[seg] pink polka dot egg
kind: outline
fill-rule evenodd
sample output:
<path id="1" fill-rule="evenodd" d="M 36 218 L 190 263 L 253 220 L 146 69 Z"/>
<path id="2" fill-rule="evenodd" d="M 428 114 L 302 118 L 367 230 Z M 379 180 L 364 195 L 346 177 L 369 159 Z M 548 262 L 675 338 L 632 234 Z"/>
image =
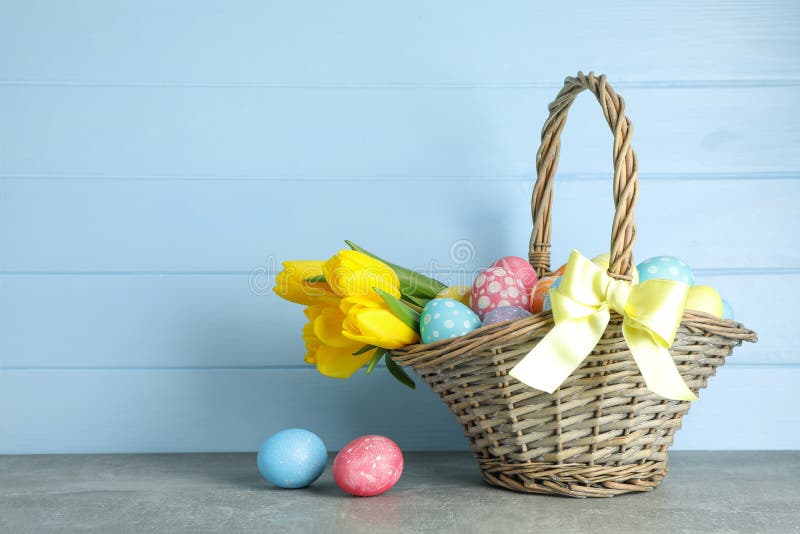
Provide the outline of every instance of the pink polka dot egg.
<path id="1" fill-rule="evenodd" d="M 333 466 L 333 476 L 336 483 L 342 490 L 355 496 L 363 497 L 379 495 L 393 487 L 402 475 L 404 463 L 402 453 L 398 445 L 388 437 L 377 435 L 367 435 L 358 438 L 347 444 L 336 456 Z"/>
<path id="2" fill-rule="evenodd" d="M 528 308 L 530 289 L 527 289 L 523 280 L 515 277 L 503 267 L 489 267 L 478 275 L 473 284 L 471 295 L 471 307 L 481 320 L 487 313 L 497 308 L 507 306 L 516 306 L 526 309 Z"/>
<path id="3" fill-rule="evenodd" d="M 537 282 L 538 278 L 534 269 L 526 259 L 516 256 L 506 256 L 494 262 L 490 267 L 501 267 L 513 277 L 522 281 L 528 295 Z"/>

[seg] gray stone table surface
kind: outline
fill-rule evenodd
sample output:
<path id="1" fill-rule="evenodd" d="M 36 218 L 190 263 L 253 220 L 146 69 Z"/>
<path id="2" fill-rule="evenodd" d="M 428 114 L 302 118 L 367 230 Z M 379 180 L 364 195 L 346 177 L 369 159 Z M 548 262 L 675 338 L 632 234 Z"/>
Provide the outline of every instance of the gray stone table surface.
<path id="1" fill-rule="evenodd" d="M 480 532 L 484 533 L 543 532 L 637 532 L 714 532 L 781 533 L 800 532 L 800 451 L 780 452 L 673 452 L 670 459 L 671 471 L 660 487 L 650 493 L 584 500 L 559 497 L 518 494 L 484 485 L 472 456 L 466 453 L 407 453 L 404 475 L 390 492 L 371 498 L 354 498 L 341 492 L 332 480 L 330 467 L 312 487 L 300 490 L 278 490 L 262 480 L 256 468 L 254 454 L 203 454 L 0 456 L 0 533 L 78 532 L 424 532 Z"/>

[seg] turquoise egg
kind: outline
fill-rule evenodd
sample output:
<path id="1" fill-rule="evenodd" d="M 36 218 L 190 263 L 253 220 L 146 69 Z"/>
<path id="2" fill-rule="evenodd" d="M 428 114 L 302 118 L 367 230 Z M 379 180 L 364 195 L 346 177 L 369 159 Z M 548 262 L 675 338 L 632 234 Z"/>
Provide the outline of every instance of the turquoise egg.
<path id="1" fill-rule="evenodd" d="M 734 318 L 734 313 L 732 308 L 730 304 L 724 299 L 722 299 L 723 308 L 722 319 L 729 319 L 733 320 Z"/>
<path id="2" fill-rule="evenodd" d="M 657 256 L 645 260 L 638 265 L 637 269 L 639 276 L 639 283 L 654 279 L 660 279 L 671 280 L 685 283 L 690 286 L 694 286 L 694 276 L 688 265 L 680 259 L 670 256 Z"/>
<path id="3" fill-rule="evenodd" d="M 551 309 L 550 292 L 554 289 L 559 287 L 563 279 L 562 277 L 558 277 L 551 285 L 547 293 L 543 302 L 543 310 L 546 311 Z"/>
<path id="4" fill-rule="evenodd" d="M 327 448 L 321 439 L 315 434 L 307 430 L 294 428 L 280 431 L 268 438 L 259 449 L 257 457 L 257 465 L 261 474 L 266 480 L 279 487 L 292 489 L 307 487 L 317 479 L 323 473 L 328 459 Z"/>
<path id="5" fill-rule="evenodd" d="M 449 298 L 436 298 L 429 301 L 423 309 L 420 318 L 420 335 L 423 343 L 429 343 L 443 339 L 454 338 L 467 334 L 481 326 L 481 322 L 479 318 L 471 309 L 460 302 Z"/>

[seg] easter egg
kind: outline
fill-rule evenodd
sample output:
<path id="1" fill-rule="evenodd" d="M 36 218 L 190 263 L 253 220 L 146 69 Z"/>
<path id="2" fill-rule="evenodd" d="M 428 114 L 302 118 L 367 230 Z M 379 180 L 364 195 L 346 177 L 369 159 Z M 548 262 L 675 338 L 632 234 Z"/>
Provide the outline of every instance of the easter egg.
<path id="1" fill-rule="evenodd" d="M 567 265 L 566 263 L 562 265 L 557 269 L 551 273 L 551 276 L 562 276 L 566 270 Z"/>
<path id="2" fill-rule="evenodd" d="M 531 313 L 525 309 L 517 306 L 503 306 L 490 311 L 485 316 L 483 322 L 483 326 L 511 320 L 522 319 L 531 315 Z"/>
<path id="3" fill-rule="evenodd" d="M 528 308 L 529 292 L 525 287 L 523 281 L 513 276 L 502 267 L 489 267 L 478 275 L 473 283 L 471 295 L 471 309 L 482 319 L 490 311 L 499 307 L 508 306 L 516 306 Z"/>
<path id="4" fill-rule="evenodd" d="M 257 466 L 262 476 L 268 481 L 281 488 L 301 488 L 309 486 L 323 473 L 328 459 L 327 449 L 322 440 L 312 432 L 302 429 L 287 429 L 276 433 L 267 439 L 258 450 L 257 459 Z"/>
<path id="5" fill-rule="evenodd" d="M 338 486 L 346 492 L 356 496 L 372 496 L 380 494 L 391 488 L 399 479 L 403 470 L 403 455 L 397 444 L 389 438 L 378 435 L 366 435 L 358 438 L 347 444 L 336 456 L 333 466 L 333 477 Z"/>
<path id="6" fill-rule="evenodd" d="M 420 336 L 423 343 L 430 343 L 438 340 L 458 337 L 466 334 L 481 326 L 481 322 L 479 318 L 471 309 L 460 302 L 449 298 L 436 298 L 429 301 L 422 310 L 420 317 Z"/>
<path id="7" fill-rule="evenodd" d="M 607 271 L 610 265 L 610 253 L 606 253 L 594 257 L 591 261 L 606 271 Z M 632 270 L 632 284 L 639 284 L 639 277 L 638 268 Z"/>
<path id="8" fill-rule="evenodd" d="M 722 315 L 722 319 L 728 319 L 733 320 L 734 318 L 734 313 L 732 308 L 730 304 L 724 299 L 722 299 L 723 308 Z"/>
<path id="9" fill-rule="evenodd" d="M 698 286 L 689 287 L 685 308 L 691 310 L 695 310 L 707 313 L 721 319 L 723 315 L 723 306 L 722 299 L 718 292 L 709 286 L 698 285 Z"/>
<path id="10" fill-rule="evenodd" d="M 467 306 L 470 306 L 470 300 L 471 286 L 451 286 L 440 291 L 436 296 L 436 298 L 449 298 L 458 301 Z"/>
<path id="11" fill-rule="evenodd" d="M 600 267 L 608 270 L 610 263 L 610 253 L 604 253 L 593 257 L 591 261 Z"/>
<path id="12" fill-rule="evenodd" d="M 544 301 L 551 286 L 559 277 L 557 276 L 547 276 L 540 279 L 535 286 L 531 294 L 530 303 L 530 310 L 533 314 L 543 312 Z"/>
<path id="13" fill-rule="evenodd" d="M 661 279 L 672 280 L 685 283 L 691 286 L 694 286 L 694 276 L 688 265 L 680 259 L 670 256 L 657 256 L 648 259 L 640 263 L 637 267 L 640 283 L 653 279 Z"/>
<path id="14" fill-rule="evenodd" d="M 526 291 L 526 294 L 530 292 L 538 279 L 535 271 L 528 261 L 523 258 L 515 256 L 505 256 L 492 264 L 491 267 L 501 267 L 513 277 L 522 281 Z"/>
<path id="15" fill-rule="evenodd" d="M 550 286 L 548 291 L 546 293 L 543 304 L 543 311 L 551 310 L 551 306 L 550 293 L 553 289 L 555 289 L 559 287 L 563 279 L 562 277 L 558 277 Z"/>

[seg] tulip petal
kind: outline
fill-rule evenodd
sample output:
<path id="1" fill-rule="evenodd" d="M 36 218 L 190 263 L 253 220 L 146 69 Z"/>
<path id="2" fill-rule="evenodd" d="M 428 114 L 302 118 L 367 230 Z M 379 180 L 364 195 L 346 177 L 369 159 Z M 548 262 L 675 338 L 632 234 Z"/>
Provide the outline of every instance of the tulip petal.
<path id="1" fill-rule="evenodd" d="M 322 273 L 333 291 L 342 297 L 363 296 L 374 298 L 371 288 L 376 287 L 399 298 L 399 281 L 395 272 L 383 262 L 357 251 L 351 250 L 341 250 L 322 265 Z"/>
<path id="2" fill-rule="evenodd" d="M 386 308 L 368 308 L 352 309 L 347 315 L 343 323 L 343 336 L 351 340 L 386 348 L 398 348 L 415 343 L 418 339 L 417 333 L 411 329 Z"/>
<path id="3" fill-rule="evenodd" d="M 346 347 L 354 345 L 352 340 L 345 338 L 342 334 L 343 322 L 346 316 L 341 311 L 338 306 L 322 306 L 319 314 L 314 320 L 314 333 L 319 339 L 321 343 L 334 347 Z"/>
<path id="4" fill-rule="evenodd" d="M 358 356 L 353 356 L 353 352 L 359 348 L 360 344 L 354 344 L 349 347 L 338 348 L 325 345 L 321 345 L 316 354 L 316 368 L 323 375 L 334 378 L 348 378 L 366 363 L 372 356 L 368 353 Z"/>
<path id="5" fill-rule="evenodd" d="M 316 362 L 316 353 L 320 345 L 319 340 L 314 333 L 314 329 L 313 322 L 310 321 L 303 326 L 302 337 L 306 347 L 306 353 L 304 359 L 305 363 L 314 365 Z"/>
<path id="6" fill-rule="evenodd" d="M 322 275 L 322 261 L 318 260 L 283 261 L 283 270 L 277 274 L 273 291 L 279 296 L 286 300 L 300 304 L 309 305 L 323 301 L 337 299 L 338 297 L 324 280 L 319 282 L 314 282 L 307 280 Z"/>

